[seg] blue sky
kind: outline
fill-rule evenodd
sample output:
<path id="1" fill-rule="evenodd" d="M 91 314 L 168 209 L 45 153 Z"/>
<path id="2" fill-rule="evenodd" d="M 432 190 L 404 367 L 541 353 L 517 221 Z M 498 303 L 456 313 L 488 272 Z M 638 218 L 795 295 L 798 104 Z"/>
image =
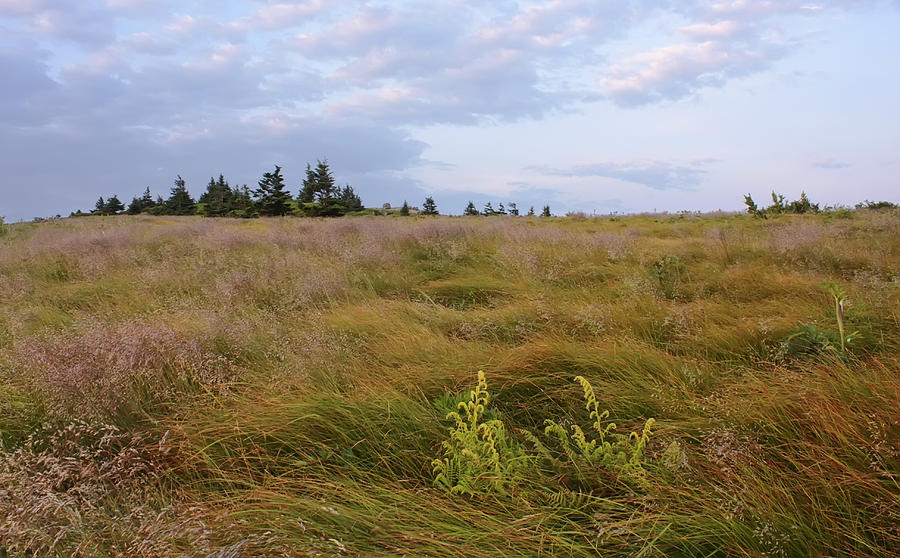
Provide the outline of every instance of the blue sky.
<path id="1" fill-rule="evenodd" d="M 742 194 L 749 192 L 762 202 L 773 188 L 795 198 L 803 190 L 823 204 L 851 204 L 864 199 L 900 201 L 900 70 L 900 0 L 766 1 L 562 0 L 539 2 L 443 0 L 383 2 L 329 1 L 0 0 L 0 214 L 11 221 L 90 208 L 97 197 L 116 194 L 126 202 L 146 188 L 165 197 L 179 173 L 198 196 L 211 175 L 223 173 L 231 183 L 252 185 L 274 164 L 283 165 L 290 189 L 296 193 L 306 163 L 327 157 L 339 182 L 352 184 L 370 207 L 434 197 L 442 213 L 461 213 L 466 201 L 517 202 L 520 208 L 550 204 L 554 213 L 742 209 Z"/>

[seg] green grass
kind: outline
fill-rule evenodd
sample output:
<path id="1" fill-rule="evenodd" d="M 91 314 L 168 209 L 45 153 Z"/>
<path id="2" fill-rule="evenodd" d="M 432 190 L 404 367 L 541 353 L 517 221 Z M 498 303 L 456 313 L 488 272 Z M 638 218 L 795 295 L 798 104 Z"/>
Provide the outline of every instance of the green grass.
<path id="1" fill-rule="evenodd" d="M 465 218 L 223 219 L 129 216 L 6 225 L 0 251 L 0 554 L 78 556 L 410 555 L 451 556 L 565 555 L 657 556 L 892 556 L 900 545 L 900 422 L 900 214 L 861 210 L 837 219 L 828 214 L 753 219 L 742 215 L 653 215 L 609 219 Z M 509 446 L 500 457 L 520 459 L 499 484 L 476 477 L 462 495 L 435 484 L 433 461 L 444 455 L 456 404 L 468 400 L 479 370 L 484 370 L 491 397 L 484 419 L 501 421 Z M 637 470 L 612 466 L 571 440 L 574 461 L 543 432 L 549 419 L 567 433 L 580 424 L 589 440 L 599 439 L 575 376 L 591 383 L 603 427 L 615 421 L 618 433 L 640 432 L 649 419 L 655 419 Z M 831 281 L 844 291 L 844 332 L 860 332 L 843 350 L 797 350 L 798 323 L 836 334 L 835 300 L 823 285 Z M 553 458 L 541 457 L 532 440 L 546 444 Z M 478 453 L 487 437 L 466 441 Z"/>

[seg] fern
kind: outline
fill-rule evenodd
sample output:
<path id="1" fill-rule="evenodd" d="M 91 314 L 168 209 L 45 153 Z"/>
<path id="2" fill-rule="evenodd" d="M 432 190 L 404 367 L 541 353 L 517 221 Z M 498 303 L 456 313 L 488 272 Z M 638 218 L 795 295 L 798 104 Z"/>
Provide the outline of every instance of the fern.
<path id="1" fill-rule="evenodd" d="M 644 485 L 643 450 L 649 440 L 654 419 L 648 419 L 641 432 L 624 435 L 615 432 L 616 427 L 614 423 L 602 424 L 609 414 L 606 410 L 601 412 L 593 388 L 585 378 L 579 376 L 574 379 L 583 389 L 586 410 L 593 421 L 591 427 L 597 438 L 591 440 L 579 425 L 572 425 L 571 435 L 556 421 L 546 420 L 545 435 L 558 443 L 562 451 L 560 457 L 554 457 L 544 444 L 536 445 L 539 454 L 556 469 L 573 469 L 579 483 L 590 483 L 590 473 L 602 469 L 622 480 L 637 485 Z"/>
<path id="2" fill-rule="evenodd" d="M 521 472 L 528 459 L 522 447 L 509 436 L 501 419 L 483 420 L 490 400 L 490 395 L 483 371 L 479 371 L 476 388 L 471 392 L 469 400 L 458 404 L 456 411 L 448 413 L 446 419 L 454 421 L 454 427 L 449 430 L 450 438 L 442 443 L 443 457 L 432 461 L 435 485 L 442 487 L 456 493 L 471 495 L 494 492 L 503 493 L 521 476 Z"/>

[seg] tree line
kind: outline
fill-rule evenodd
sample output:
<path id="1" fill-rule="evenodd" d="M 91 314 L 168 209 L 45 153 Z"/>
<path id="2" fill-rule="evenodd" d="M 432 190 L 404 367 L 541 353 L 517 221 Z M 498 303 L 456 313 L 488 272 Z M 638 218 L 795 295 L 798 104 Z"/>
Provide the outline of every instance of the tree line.
<path id="1" fill-rule="evenodd" d="M 135 196 L 127 206 L 115 194 L 105 199 L 100 196 L 91 212 L 75 211 L 70 216 L 127 214 L 174 215 L 201 215 L 211 217 L 237 217 L 244 218 L 293 215 L 334 217 L 365 210 L 362 200 L 350 185 L 338 186 L 327 161 L 318 161 L 314 168 L 308 162 L 301 188 L 295 198 L 287 188 L 281 166 L 275 165 L 273 171 L 264 173 L 254 190 L 245 185 L 231 186 L 221 173 L 217 179 L 211 177 L 203 194 L 196 200 L 191 196 L 182 177 L 178 175 L 166 200 L 159 195 L 154 198 L 148 186 L 141 196 Z M 520 216 L 516 203 L 510 202 L 507 207 L 501 202 L 496 210 L 489 201 L 480 212 L 470 200 L 461 214 L 490 216 L 499 215 Z M 405 201 L 399 211 L 400 216 L 413 214 L 438 215 L 437 205 L 432 197 L 426 197 L 421 210 L 412 207 Z M 544 206 L 540 216 L 551 217 L 549 206 Z M 532 205 L 526 214 L 534 217 L 535 211 Z"/>
<path id="2" fill-rule="evenodd" d="M 327 161 L 318 161 L 315 167 L 307 163 L 305 176 L 298 195 L 294 198 L 286 186 L 282 168 L 276 164 L 273 171 L 264 173 L 256 189 L 250 189 L 247 185 L 231 186 L 221 173 L 217 179 L 211 178 L 203 194 L 196 201 L 190 194 L 182 177 L 178 175 L 167 199 L 160 196 L 153 198 L 148 187 L 140 197 L 134 197 L 127 207 L 115 194 L 107 199 L 100 197 L 91 213 L 73 212 L 72 216 L 85 215 L 145 214 L 158 215 L 202 215 L 210 217 L 237 217 L 280 216 L 294 214 L 313 216 L 339 216 L 364 209 L 361 199 L 350 185 L 338 186 Z"/>

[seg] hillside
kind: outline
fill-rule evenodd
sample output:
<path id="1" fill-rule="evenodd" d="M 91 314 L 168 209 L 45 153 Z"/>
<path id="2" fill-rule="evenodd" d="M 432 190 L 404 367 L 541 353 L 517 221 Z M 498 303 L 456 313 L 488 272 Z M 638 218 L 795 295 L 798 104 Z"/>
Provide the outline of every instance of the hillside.
<path id="1" fill-rule="evenodd" d="M 900 213 L 861 210 L 755 219 L 747 215 L 666 215 L 613 218 L 411 217 L 347 217 L 337 220 L 279 218 L 247 220 L 136 216 L 96 217 L 7 226 L 0 249 L 0 555 L 119 556 L 508 556 L 512 555 L 651 556 L 893 556 L 900 544 Z M 467 408 L 481 370 L 489 393 Z"/>

